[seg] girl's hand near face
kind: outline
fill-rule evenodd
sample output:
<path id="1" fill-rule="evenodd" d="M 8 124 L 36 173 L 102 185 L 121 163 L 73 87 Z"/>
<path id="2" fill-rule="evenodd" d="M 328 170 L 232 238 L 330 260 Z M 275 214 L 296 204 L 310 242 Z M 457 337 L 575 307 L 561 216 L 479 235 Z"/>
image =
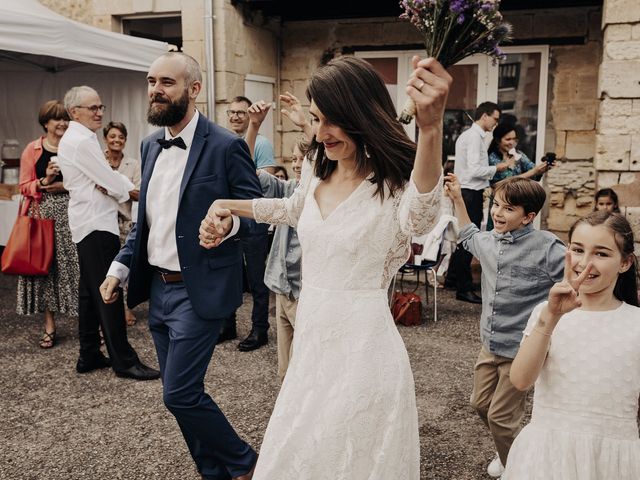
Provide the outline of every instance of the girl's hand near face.
<path id="1" fill-rule="evenodd" d="M 546 309 L 551 318 L 554 327 L 557 323 L 561 316 L 575 309 L 580 307 L 582 303 L 579 297 L 579 289 L 582 284 L 587 278 L 592 268 L 592 264 L 588 263 L 584 270 L 576 277 L 572 279 L 572 255 L 570 250 L 566 251 L 565 258 L 564 277 L 562 282 L 556 283 L 550 290 Z"/>

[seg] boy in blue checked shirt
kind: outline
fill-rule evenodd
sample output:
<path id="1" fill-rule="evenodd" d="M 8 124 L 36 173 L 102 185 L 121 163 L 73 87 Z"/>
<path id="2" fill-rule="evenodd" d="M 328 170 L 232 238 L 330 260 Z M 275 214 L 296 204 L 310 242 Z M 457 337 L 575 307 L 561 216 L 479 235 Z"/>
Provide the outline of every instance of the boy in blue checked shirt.
<path id="1" fill-rule="evenodd" d="M 468 216 L 456 176 L 450 173 L 445 179 L 445 194 L 451 198 L 460 227 L 458 244 L 479 259 L 482 269 L 481 285 L 482 293 L 482 309 L 480 327 L 482 346 L 475 366 L 471 404 L 489 429 L 498 452 L 486 470 L 490 476 L 499 477 L 504 469 L 511 444 L 520 430 L 524 412 L 526 393 L 518 391 L 510 381 L 510 367 L 520 345 L 523 330 L 534 307 L 545 300 L 551 287 L 563 278 L 565 246 L 553 233 L 534 229 L 532 223 L 547 198 L 544 189 L 534 180 L 515 177 L 508 178 L 494 185 L 494 199 L 491 208 L 494 230 L 482 233 Z"/>

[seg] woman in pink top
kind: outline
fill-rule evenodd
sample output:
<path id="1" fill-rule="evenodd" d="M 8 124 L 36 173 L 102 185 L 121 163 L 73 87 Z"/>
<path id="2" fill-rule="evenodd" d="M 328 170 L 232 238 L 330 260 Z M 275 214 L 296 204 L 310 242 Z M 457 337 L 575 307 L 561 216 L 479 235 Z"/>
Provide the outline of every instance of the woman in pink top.
<path id="1" fill-rule="evenodd" d="M 79 265 L 76 248 L 72 241 L 68 223 L 68 206 L 69 196 L 63 185 L 63 180 L 57 162 L 57 146 L 68 125 L 69 117 L 62 103 L 56 100 L 50 100 L 43 104 L 39 112 L 38 120 L 46 134 L 28 144 L 21 157 L 20 170 L 20 190 L 25 199 L 29 215 L 33 216 L 35 208 L 39 208 L 40 217 L 55 219 L 54 238 L 55 245 L 53 263 L 47 276 L 22 276 L 18 277 L 17 300 L 17 314 L 30 315 L 37 313 L 44 313 L 45 322 L 43 335 L 38 343 L 42 349 L 54 347 L 56 336 L 55 312 L 77 316 L 78 302 Z"/>

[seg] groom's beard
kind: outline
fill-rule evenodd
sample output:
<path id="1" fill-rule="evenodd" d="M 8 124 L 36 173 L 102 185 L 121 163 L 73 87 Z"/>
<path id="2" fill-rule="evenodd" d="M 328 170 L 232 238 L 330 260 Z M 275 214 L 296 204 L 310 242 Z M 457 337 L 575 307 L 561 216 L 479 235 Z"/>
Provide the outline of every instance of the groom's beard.
<path id="1" fill-rule="evenodd" d="M 189 103 L 189 95 L 186 89 L 181 97 L 175 103 L 161 96 L 156 96 L 151 99 L 147 114 L 147 120 L 151 125 L 158 126 L 172 126 L 178 124 L 185 116 L 187 112 Z"/>

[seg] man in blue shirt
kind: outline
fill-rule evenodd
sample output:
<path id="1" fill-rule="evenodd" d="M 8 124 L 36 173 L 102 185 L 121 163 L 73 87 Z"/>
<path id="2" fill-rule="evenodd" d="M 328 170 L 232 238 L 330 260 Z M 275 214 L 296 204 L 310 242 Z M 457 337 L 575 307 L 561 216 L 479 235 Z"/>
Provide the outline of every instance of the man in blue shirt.
<path id="1" fill-rule="evenodd" d="M 245 138 L 249 125 L 250 120 L 248 110 L 252 103 L 247 97 L 242 96 L 238 96 L 233 99 L 226 112 L 230 129 L 239 136 Z M 255 143 L 255 149 L 253 159 L 257 169 L 263 169 L 271 174 L 275 174 L 275 168 L 277 164 L 274 157 L 274 149 L 269 139 L 262 135 L 258 134 Z"/>
<path id="2" fill-rule="evenodd" d="M 268 335 L 269 291 L 264 282 L 265 267 L 269 249 L 268 232 L 268 224 L 258 224 L 252 221 L 254 234 L 241 239 L 242 248 L 246 267 L 246 278 L 253 298 L 252 319 L 252 329 L 248 336 L 237 346 L 240 351 L 252 351 L 268 343 Z M 252 103 L 247 97 L 239 96 L 233 99 L 227 111 L 229 127 L 236 134 L 244 138 L 248 129 L 250 120 L 248 110 Z M 275 163 L 273 146 L 266 137 L 258 134 L 253 155 L 253 159 L 257 169 L 264 170 L 270 173 L 275 173 Z M 236 317 L 234 312 L 224 323 L 217 343 L 237 338 L 236 325 Z"/>

